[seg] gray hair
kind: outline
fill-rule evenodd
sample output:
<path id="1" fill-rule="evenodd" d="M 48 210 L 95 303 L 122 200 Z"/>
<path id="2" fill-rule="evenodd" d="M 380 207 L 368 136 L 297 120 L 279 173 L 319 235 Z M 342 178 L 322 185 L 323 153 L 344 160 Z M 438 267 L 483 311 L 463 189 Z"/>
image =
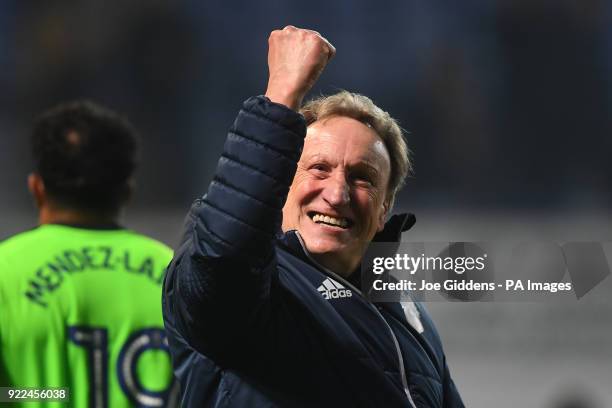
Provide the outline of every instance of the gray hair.
<path id="1" fill-rule="evenodd" d="M 300 109 L 300 113 L 305 117 L 308 126 L 316 121 L 335 116 L 343 116 L 358 120 L 374 130 L 382 140 L 390 156 L 391 171 L 389 180 L 387 200 L 389 204 L 389 211 L 393 206 L 396 194 L 404 184 L 406 177 L 412 173 L 412 165 L 410 157 L 410 151 L 403 136 L 403 131 L 396 120 L 378 106 L 369 98 L 363 95 L 343 90 L 335 94 L 316 98 L 308 102 Z"/>

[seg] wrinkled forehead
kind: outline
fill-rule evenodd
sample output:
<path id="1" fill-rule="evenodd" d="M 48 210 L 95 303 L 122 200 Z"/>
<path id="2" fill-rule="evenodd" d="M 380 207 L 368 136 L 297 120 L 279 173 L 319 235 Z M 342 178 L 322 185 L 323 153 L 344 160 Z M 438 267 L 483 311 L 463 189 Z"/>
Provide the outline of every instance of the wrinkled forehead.
<path id="1" fill-rule="evenodd" d="M 308 128 L 301 159 L 308 159 L 314 157 L 322 157 L 341 158 L 352 161 L 363 161 L 386 167 L 391 165 L 388 151 L 382 139 L 370 126 L 352 118 L 341 116 L 334 116 L 313 122 Z"/>

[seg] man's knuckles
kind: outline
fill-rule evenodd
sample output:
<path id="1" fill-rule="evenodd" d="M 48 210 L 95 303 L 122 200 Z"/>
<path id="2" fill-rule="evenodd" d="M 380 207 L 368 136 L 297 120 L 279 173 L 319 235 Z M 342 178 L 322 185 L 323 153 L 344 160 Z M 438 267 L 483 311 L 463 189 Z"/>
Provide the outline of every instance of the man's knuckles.
<path id="1" fill-rule="evenodd" d="M 270 34 L 269 39 L 283 38 L 284 39 L 294 39 L 307 40 L 319 42 L 327 42 L 317 31 L 306 29 L 301 29 L 290 25 L 280 30 L 273 30 Z"/>

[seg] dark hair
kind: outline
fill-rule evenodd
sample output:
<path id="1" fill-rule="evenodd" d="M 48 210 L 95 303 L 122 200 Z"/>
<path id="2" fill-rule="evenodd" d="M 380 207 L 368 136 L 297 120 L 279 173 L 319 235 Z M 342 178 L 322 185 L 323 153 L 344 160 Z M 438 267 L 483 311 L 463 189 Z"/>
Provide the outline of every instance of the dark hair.
<path id="1" fill-rule="evenodd" d="M 131 194 L 131 179 L 137 164 L 136 156 L 138 144 L 135 130 L 127 120 L 116 113 L 89 101 L 75 101 L 56 106 L 44 113 L 36 120 L 31 139 L 35 170 L 43 179 L 48 196 L 56 205 L 81 211 L 107 213 L 117 212 L 125 203 Z"/>

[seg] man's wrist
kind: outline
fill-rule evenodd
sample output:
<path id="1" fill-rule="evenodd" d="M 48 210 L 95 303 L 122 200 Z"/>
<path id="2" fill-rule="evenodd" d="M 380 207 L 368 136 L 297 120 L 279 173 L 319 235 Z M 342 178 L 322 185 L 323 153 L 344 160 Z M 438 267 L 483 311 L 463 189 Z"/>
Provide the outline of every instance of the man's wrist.
<path id="1" fill-rule="evenodd" d="M 304 96 L 297 93 L 298 92 L 294 92 L 268 88 L 265 95 L 270 101 L 276 103 L 281 104 L 295 111 L 298 111 L 301 105 Z"/>

